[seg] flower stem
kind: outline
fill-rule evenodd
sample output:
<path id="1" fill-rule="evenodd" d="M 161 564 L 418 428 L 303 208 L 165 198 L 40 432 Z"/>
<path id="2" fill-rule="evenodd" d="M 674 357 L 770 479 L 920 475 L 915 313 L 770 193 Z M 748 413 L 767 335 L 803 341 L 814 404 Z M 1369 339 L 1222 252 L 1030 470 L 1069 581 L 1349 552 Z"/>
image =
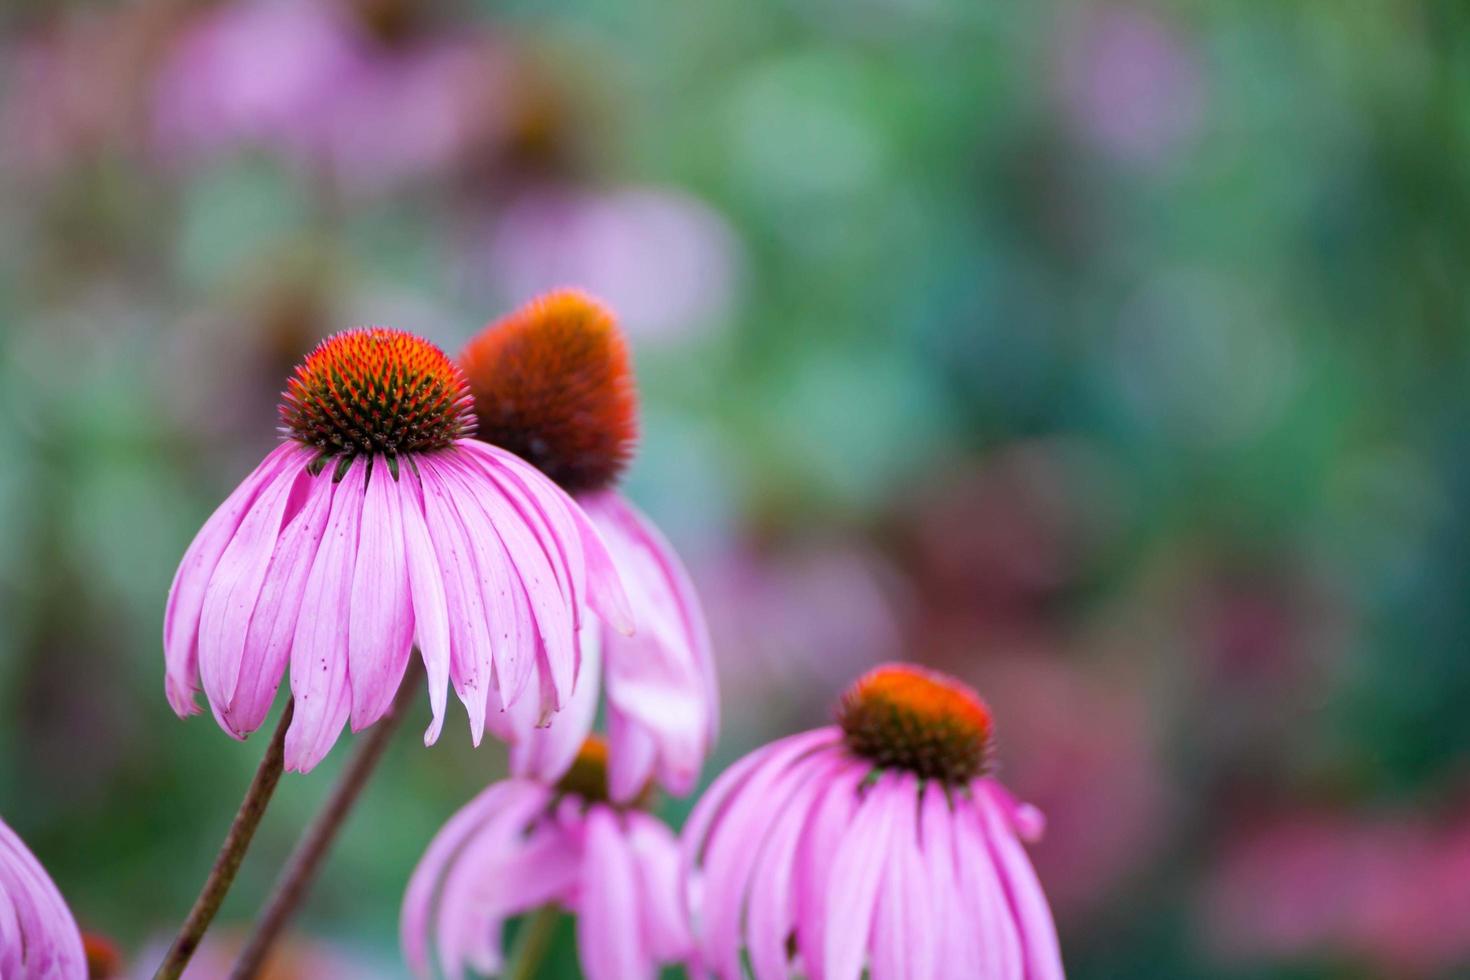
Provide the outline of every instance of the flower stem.
<path id="1" fill-rule="evenodd" d="M 405 676 L 388 712 L 359 736 L 354 752 L 323 806 L 306 830 L 287 862 L 230 975 L 231 980 L 250 980 L 259 976 L 274 944 L 298 909 L 345 820 L 382 756 L 418 687 L 422 671 L 412 668 Z"/>
<path id="2" fill-rule="evenodd" d="M 294 713 L 294 700 L 288 700 L 266 752 L 244 797 L 203 887 L 165 958 L 155 974 L 155 980 L 177 980 L 192 957 L 233 883 L 245 854 L 283 772 L 285 737 Z"/>
<path id="3" fill-rule="evenodd" d="M 516 944 L 506 976 L 509 980 L 534 980 L 550 948 L 560 917 L 560 911 L 556 903 L 547 903 L 523 921 L 517 935 Z"/>

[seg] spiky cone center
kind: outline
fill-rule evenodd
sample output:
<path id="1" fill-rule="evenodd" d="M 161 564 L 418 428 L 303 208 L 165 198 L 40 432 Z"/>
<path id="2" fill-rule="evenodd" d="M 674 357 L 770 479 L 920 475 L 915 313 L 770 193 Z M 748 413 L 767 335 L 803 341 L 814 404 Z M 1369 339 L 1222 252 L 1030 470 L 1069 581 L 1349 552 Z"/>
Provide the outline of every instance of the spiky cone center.
<path id="1" fill-rule="evenodd" d="M 460 357 L 473 394 L 480 438 L 523 457 L 569 493 L 587 492 L 612 486 L 629 462 L 637 437 L 637 401 L 628 347 L 610 311 L 585 294 L 572 289 L 542 295 L 484 330 L 469 343 Z"/>
<path id="2" fill-rule="evenodd" d="M 605 739 L 597 735 L 591 735 L 582 744 L 571 766 L 555 785 L 559 797 L 572 796 L 589 803 L 614 804 L 610 796 L 608 776 L 609 749 Z M 651 779 L 640 791 L 633 800 L 621 806 L 632 809 L 647 809 L 652 802 L 654 787 Z"/>
<path id="3" fill-rule="evenodd" d="M 992 718 L 986 705 L 972 689 L 950 676 L 909 665 L 884 665 L 861 677 L 842 697 L 837 720 L 849 749 L 880 767 L 905 769 L 925 778 L 960 786 L 986 771 L 992 736 Z"/>
<path id="4" fill-rule="evenodd" d="M 438 450 L 475 433 L 468 384 L 461 369 L 438 347 L 410 333 L 376 326 L 341 332 L 322 341 L 296 369 L 283 394 L 279 412 L 283 428 L 288 436 L 319 451 L 319 463 L 335 456 L 347 461 L 359 454 L 381 454 L 393 461 L 401 454 Z"/>

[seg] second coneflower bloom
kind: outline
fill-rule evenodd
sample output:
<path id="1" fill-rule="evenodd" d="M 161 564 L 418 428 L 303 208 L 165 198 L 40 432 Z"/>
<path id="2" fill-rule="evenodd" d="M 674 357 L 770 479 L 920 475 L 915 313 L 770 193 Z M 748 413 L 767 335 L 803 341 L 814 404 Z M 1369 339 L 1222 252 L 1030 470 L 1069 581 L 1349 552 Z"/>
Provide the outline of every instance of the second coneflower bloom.
<path id="1" fill-rule="evenodd" d="M 201 685 L 216 719 L 228 733 L 241 738 L 262 724 L 289 662 L 295 713 L 285 744 L 287 769 L 305 772 L 322 760 L 348 721 L 356 732 L 387 713 L 416 645 L 426 669 L 434 718 L 425 741 L 435 741 L 442 727 L 447 688 L 451 683 L 467 710 L 477 744 L 489 717 L 511 713 L 533 725 L 570 702 L 579 661 L 577 630 L 587 607 L 621 630 L 632 626 L 611 557 L 580 507 L 535 468 L 503 449 L 475 441 L 469 389 L 461 369 L 432 344 L 404 331 L 368 327 L 338 334 L 320 343 L 291 377 L 279 408 L 284 439 L 209 518 L 185 554 L 171 588 L 165 620 L 166 693 L 181 717 L 196 710 L 192 693 Z"/>
<path id="2" fill-rule="evenodd" d="M 747 756 L 718 778 L 693 811 L 684 831 L 685 862 L 699 885 L 697 941 L 701 966 L 723 980 L 745 977 L 745 961 L 757 980 L 802 976 L 815 980 L 914 977 L 936 980 L 1061 980 L 1063 972 L 1050 910 L 1020 841 L 1037 838 L 1044 822 L 1036 809 L 1015 801 L 987 771 L 992 718 L 976 693 L 950 677 L 897 663 L 877 668 L 859 680 L 843 698 L 837 725 L 782 739 Z"/>
<path id="3" fill-rule="evenodd" d="M 680 899 L 678 843 L 668 827 L 637 805 L 647 798 L 644 792 L 629 806 L 608 799 L 607 744 L 594 738 L 583 744 L 567 774 L 554 786 L 524 777 L 496 782 L 452 817 L 431 843 L 410 880 L 402 909 L 401 936 L 406 958 L 416 975 L 429 976 L 435 958 L 444 977 L 459 980 L 467 967 L 491 976 L 503 971 L 501 928 L 506 920 L 549 904 L 576 913 L 578 946 L 584 974 L 592 980 L 642 980 L 656 976 L 659 965 L 683 959 L 688 954 L 690 938 Z"/>
<path id="4" fill-rule="evenodd" d="M 460 355 L 473 393 L 480 438 L 523 457 L 574 497 L 602 534 L 626 589 L 637 632 L 630 636 L 608 628 L 586 634 L 583 669 L 573 703 L 548 729 L 512 731 L 514 771 L 552 781 L 565 772 L 590 729 L 597 711 L 600 670 L 607 703 L 610 790 L 614 799 L 627 801 L 652 777 L 677 796 L 692 790 L 717 728 L 717 699 L 713 661 L 702 608 L 680 560 L 658 530 L 616 490 L 616 483 L 632 455 L 637 437 L 637 402 L 628 348 L 611 313 L 580 291 L 568 290 L 547 294 L 487 328 Z"/>

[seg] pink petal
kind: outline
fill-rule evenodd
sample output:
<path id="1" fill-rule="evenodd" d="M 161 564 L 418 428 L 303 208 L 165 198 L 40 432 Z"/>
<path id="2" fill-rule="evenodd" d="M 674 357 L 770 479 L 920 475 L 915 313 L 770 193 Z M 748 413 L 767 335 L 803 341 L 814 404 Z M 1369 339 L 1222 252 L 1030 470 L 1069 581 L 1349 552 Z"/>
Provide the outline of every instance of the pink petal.
<path id="1" fill-rule="evenodd" d="M 618 825 L 618 818 L 610 808 L 595 804 L 588 812 L 577 930 L 580 963 L 589 980 L 645 980 L 653 975 L 654 969 L 639 926 L 639 901 L 637 875 L 632 854 Z"/>
<path id="2" fill-rule="evenodd" d="M 633 721 L 619 708 L 609 702 L 607 714 L 609 747 L 608 778 L 609 796 L 616 802 L 629 802 L 639 795 L 652 778 L 658 754 L 658 746 L 649 730 Z"/>
<path id="3" fill-rule="evenodd" d="M 1024 965 L 1020 938 L 998 873 L 985 839 L 986 835 L 973 799 L 961 802 L 952 814 L 956 868 L 960 885 L 963 914 L 969 928 L 976 930 L 983 959 L 982 976 L 999 980 L 1022 980 Z"/>
<path id="4" fill-rule="evenodd" d="M 955 868 L 950 806 L 945 789 L 936 783 L 926 787 L 922 803 L 920 828 L 924 866 L 923 872 L 933 897 L 934 925 L 936 941 L 935 956 L 940 964 L 980 964 L 982 959 L 977 932 L 963 917 L 959 885 Z"/>
<path id="5" fill-rule="evenodd" d="M 351 679 L 351 728 L 355 733 L 377 721 L 390 707 L 406 669 L 412 649 L 414 624 L 405 551 L 401 500 L 385 458 L 375 457 L 367 472 L 360 533 L 351 586 L 347 642 L 349 675 Z"/>
<path id="6" fill-rule="evenodd" d="M 85 980 L 87 972 L 86 960 L 77 924 L 60 893 L 42 866 L 8 825 L 0 820 L 0 976 L 43 980 Z"/>
<path id="7" fill-rule="evenodd" d="M 427 527 L 422 490 L 417 473 L 410 467 L 402 466 L 397 486 L 403 523 L 404 545 L 415 630 L 415 638 L 425 667 L 433 720 L 424 735 L 425 746 L 437 741 L 444 722 L 450 659 L 451 634 L 445 584 Z"/>
<path id="8" fill-rule="evenodd" d="M 788 975 L 787 941 L 794 928 L 796 861 L 802 835 L 810 816 L 823 799 L 833 777 L 846 768 L 846 760 L 836 756 L 823 756 L 819 760 L 790 771 L 800 782 L 765 833 L 762 843 L 751 842 L 748 846 L 760 848 L 758 863 L 751 881 L 746 931 L 750 962 L 757 980 L 784 980 Z"/>
<path id="9" fill-rule="evenodd" d="M 600 532 L 619 569 L 640 633 L 645 632 L 644 619 L 645 603 L 636 597 L 637 584 L 629 581 L 630 575 L 625 554 L 640 554 L 646 556 L 648 572 L 644 578 L 644 588 L 661 594 L 656 602 L 675 612 L 679 626 L 676 643 L 670 652 L 682 663 L 689 664 L 700 679 L 707 741 L 712 743 L 718 731 L 718 701 L 717 676 L 709 632 L 701 603 L 683 564 L 665 537 L 637 508 L 615 491 L 584 495 L 577 500 Z"/>
<path id="10" fill-rule="evenodd" d="M 627 814 L 629 840 L 639 878 L 639 905 L 643 912 L 643 931 L 646 944 L 654 959 L 661 963 L 673 962 L 688 955 L 693 944 L 681 895 L 679 852 L 677 840 L 665 824 L 643 813 L 632 811 Z"/>
<path id="11" fill-rule="evenodd" d="M 348 663 L 348 635 L 351 588 L 362 515 L 366 462 L 360 458 L 353 461 L 340 483 L 335 486 L 327 528 L 305 585 L 302 602 L 306 614 L 299 617 L 291 651 L 291 686 L 295 701 L 295 715 L 285 741 L 286 770 L 307 773 L 328 753 L 347 720 L 351 699 Z"/>
<path id="12" fill-rule="evenodd" d="M 418 457 L 417 464 L 422 480 L 427 528 L 443 577 L 450 634 L 450 676 L 469 716 L 472 741 L 478 746 L 484 731 L 487 700 L 492 679 L 490 638 L 486 630 L 486 613 L 468 535 L 452 502 L 452 486 L 441 473 L 434 455 Z"/>
<path id="13" fill-rule="evenodd" d="M 1064 976 L 1056 931 L 1049 907 L 1030 862 L 1008 823 L 1006 815 L 990 794 L 984 791 L 986 780 L 980 780 L 973 786 L 990 850 L 998 865 L 1019 930 L 1025 957 L 1025 975 L 1028 980 L 1063 980 Z"/>
<path id="14" fill-rule="evenodd" d="M 592 728 L 598 705 L 600 662 L 601 658 L 597 633 L 591 629 L 583 631 L 579 638 L 582 645 L 582 672 L 570 702 L 552 718 L 549 726 L 532 730 L 520 738 L 511 751 L 511 771 L 517 775 L 532 777 L 547 782 L 554 782 L 567 772 Z M 618 749 L 614 742 L 610 755 L 612 763 L 616 761 Z"/>
<path id="15" fill-rule="evenodd" d="M 867 765 L 850 761 L 833 775 L 823 796 L 814 806 L 806 832 L 802 835 L 796 857 L 796 920 L 798 944 L 807 974 L 815 980 L 825 977 L 824 947 L 828 916 L 827 907 L 830 876 L 837 849 L 858 805 L 858 789 L 868 773 Z"/>
<path id="16" fill-rule="evenodd" d="M 553 578 L 544 554 L 485 475 L 457 462 L 445 466 L 458 480 L 456 506 L 470 538 L 483 607 L 487 610 L 493 660 L 501 711 L 524 695 L 535 673 L 538 635 L 545 643 L 555 615 L 544 610 L 545 595 L 534 595 Z M 559 648 L 569 665 L 574 656 L 567 645 L 573 638 L 558 635 Z M 569 623 L 561 594 L 553 589 L 552 603 Z M 538 619 L 544 613 L 549 618 L 543 623 Z"/>
<path id="17" fill-rule="evenodd" d="M 741 930 L 748 888 L 758 861 L 763 859 L 763 844 L 768 840 L 774 816 L 811 798 L 807 783 L 829 767 L 834 756 L 824 753 L 800 757 L 788 766 L 774 760 L 758 769 L 730 806 L 712 834 L 704 865 L 702 949 L 716 972 L 732 977 L 739 976 Z"/>
<path id="18" fill-rule="evenodd" d="M 205 522 L 185 553 L 170 588 L 164 619 L 164 646 L 166 666 L 166 691 L 172 707 L 182 717 L 197 712 L 192 695 L 198 683 L 197 635 L 206 589 L 220 558 L 246 514 L 264 488 L 280 473 L 305 462 L 306 452 L 296 443 L 284 443 L 272 451 L 242 482 Z"/>
<path id="19" fill-rule="evenodd" d="M 330 514 L 333 487 L 328 476 L 311 478 L 304 505 L 288 524 L 275 547 L 249 627 L 234 695 L 223 713 L 227 727 L 240 737 L 257 729 L 266 718 L 281 682 L 294 637 L 307 576 L 313 564 Z"/>
<path id="20" fill-rule="evenodd" d="M 287 504 L 298 482 L 311 479 L 304 468 L 279 472 L 264 488 L 245 514 L 214 570 L 205 594 L 199 625 L 198 650 L 200 674 L 205 692 L 212 704 L 220 708 L 229 704 L 234 695 L 250 623 L 273 552 L 280 536 Z"/>
<path id="21" fill-rule="evenodd" d="M 891 778 L 871 786 L 836 850 L 827 895 L 828 914 L 823 958 L 827 969 L 826 980 L 857 980 L 862 972 L 876 910 L 879 887 L 883 876 L 885 855 L 889 852 L 896 817 L 913 802 Z"/>
<path id="22" fill-rule="evenodd" d="M 899 803 L 894 806 L 896 816 L 887 853 L 873 934 L 871 980 L 932 980 L 935 966 L 934 949 L 936 942 L 934 914 L 920 850 L 917 818 L 919 802 L 919 786 L 916 776 L 906 773 L 895 780 L 891 791 Z"/>

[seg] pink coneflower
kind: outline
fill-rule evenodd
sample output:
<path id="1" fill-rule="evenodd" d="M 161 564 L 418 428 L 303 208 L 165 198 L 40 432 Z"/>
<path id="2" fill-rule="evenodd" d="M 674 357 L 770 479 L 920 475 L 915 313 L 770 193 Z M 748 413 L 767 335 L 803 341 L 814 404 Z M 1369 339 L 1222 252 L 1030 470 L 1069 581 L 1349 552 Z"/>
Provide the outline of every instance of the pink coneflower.
<path id="1" fill-rule="evenodd" d="M 843 696 L 837 724 L 786 738 L 746 756 L 716 781 L 695 809 L 684 832 L 686 863 L 697 866 L 702 894 L 697 942 L 702 967 L 723 978 L 743 978 L 742 946 L 757 980 L 801 975 L 814 980 L 856 980 L 866 967 L 873 978 L 898 977 L 1049 980 L 1063 976 L 1052 914 L 1019 840 L 1038 838 L 1045 821 L 1034 808 L 1017 802 L 987 772 L 992 717 L 978 695 L 954 679 L 913 666 L 890 664 L 867 673 Z"/>
<path id="2" fill-rule="evenodd" d="M 512 765 L 517 773 L 554 781 L 567 768 L 590 729 L 597 709 L 597 670 L 604 671 L 611 745 L 610 780 L 613 799 L 626 802 L 656 773 L 661 784 L 675 795 L 691 791 L 717 727 L 717 699 L 712 655 L 702 609 L 680 561 L 661 534 L 613 487 L 633 452 L 637 429 L 637 406 L 629 354 L 611 313 L 577 290 L 546 295 L 484 330 L 460 357 L 472 389 L 481 437 L 522 456 L 573 496 L 600 531 L 625 586 L 639 632 L 630 636 L 606 629 L 587 637 L 583 660 L 591 683 L 580 683 L 573 703 L 548 730 L 510 732 L 516 744 Z"/>
<path id="3" fill-rule="evenodd" d="M 45 980 L 86 980 L 88 968 L 81 935 L 75 920 L 55 885 L 37 860 L 4 821 L 0 819 L 0 977 Z"/>
<path id="4" fill-rule="evenodd" d="M 678 844 L 667 826 L 635 806 L 617 805 L 608 798 L 607 744 L 593 738 L 584 743 L 567 775 L 555 786 L 520 777 L 496 782 L 458 812 L 434 838 L 409 883 L 402 912 L 401 936 L 407 962 L 418 975 L 429 975 L 432 943 L 444 976 L 461 978 L 467 966 L 487 975 L 503 970 L 500 933 L 504 920 L 552 903 L 578 914 L 577 935 L 582 970 L 593 980 L 634 980 L 655 976 L 658 965 L 686 957 L 690 941 L 680 901 Z"/>
<path id="5" fill-rule="evenodd" d="M 576 634 L 585 607 L 622 629 L 630 629 L 625 600 L 607 550 L 579 507 L 534 468 L 503 449 L 468 439 L 474 428 L 468 385 L 461 370 L 432 344 L 405 332 L 371 327 L 330 336 L 308 356 L 290 381 L 280 408 L 285 438 L 207 521 L 184 556 L 170 592 L 165 624 L 168 698 L 181 717 L 195 711 L 193 692 L 201 683 L 220 726 L 241 738 L 263 723 L 289 660 L 296 713 L 285 743 L 287 769 L 306 772 L 326 754 L 349 719 L 354 732 L 372 724 L 388 710 L 416 645 L 426 667 L 434 719 L 424 739 L 432 744 L 442 728 L 447 681 L 465 704 L 476 744 L 490 716 L 513 712 L 531 726 L 569 702 L 578 667 Z"/>

